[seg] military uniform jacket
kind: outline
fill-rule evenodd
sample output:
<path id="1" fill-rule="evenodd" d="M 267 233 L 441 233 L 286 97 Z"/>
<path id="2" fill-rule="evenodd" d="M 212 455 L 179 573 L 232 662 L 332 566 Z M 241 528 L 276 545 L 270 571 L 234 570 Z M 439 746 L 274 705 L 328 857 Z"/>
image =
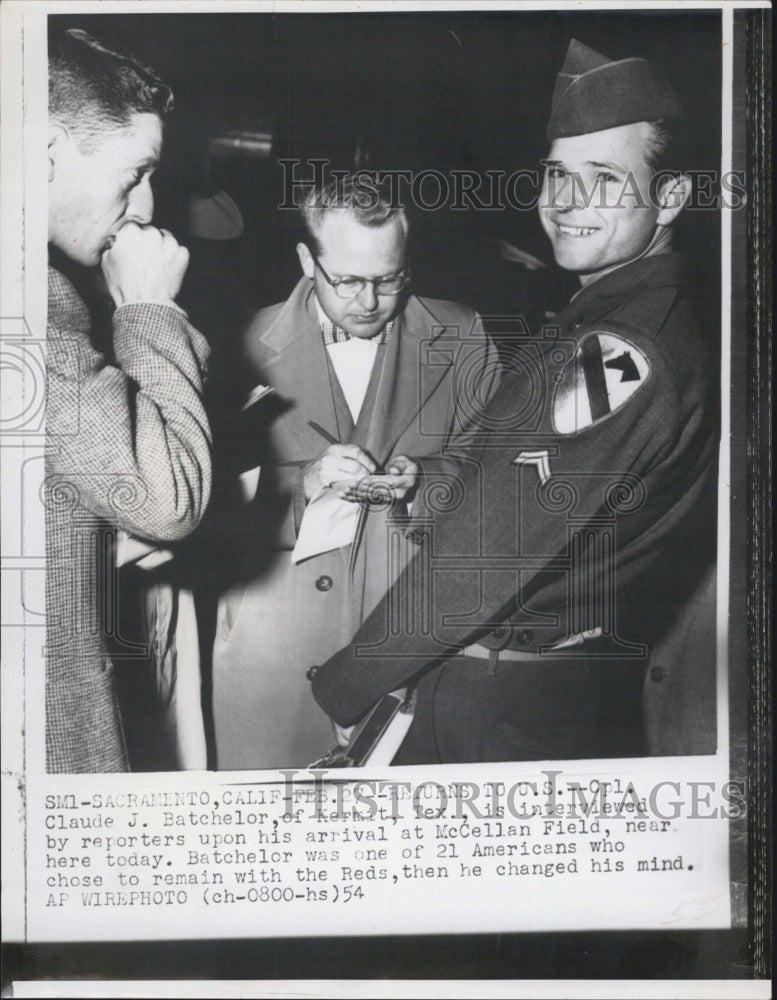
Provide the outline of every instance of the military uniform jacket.
<path id="1" fill-rule="evenodd" d="M 490 401 L 453 509 L 434 515 L 419 554 L 348 645 L 315 672 L 312 683 L 315 699 L 342 725 L 358 719 L 380 696 L 412 679 L 427 678 L 472 642 L 535 655 L 532 684 L 522 690 L 514 684 L 524 669 L 519 663 L 504 663 L 504 689 L 494 702 L 492 725 L 513 725 L 523 699 L 562 719 L 578 712 L 585 695 L 578 686 L 554 691 L 555 705 L 542 707 L 542 680 L 563 657 L 589 671 L 592 664 L 632 662 L 643 670 L 651 642 L 682 597 L 695 587 L 702 564 L 714 557 L 714 521 L 708 516 L 714 491 L 718 433 L 714 390 L 710 392 L 709 357 L 682 289 L 679 260 L 665 253 L 628 264 L 585 286 L 536 339 L 516 339 L 498 391 Z M 544 744 L 540 735 L 533 746 L 537 756 L 588 756 L 592 750 L 583 740 Z M 477 759 L 460 745 L 452 759 Z M 494 752 L 499 760 L 510 754 L 502 744 Z"/>
<path id="2" fill-rule="evenodd" d="M 90 313 L 66 277 L 50 266 L 48 282 L 47 364 L 46 541 L 47 576 L 46 719 L 47 768 L 53 772 L 104 772 L 128 769 L 121 723 L 117 710 L 105 635 L 118 629 L 110 609 L 117 590 L 113 540 L 117 528 L 151 542 L 170 542 L 184 537 L 196 527 L 208 502 L 211 482 L 210 433 L 201 398 L 207 343 L 177 308 L 156 304 L 127 304 L 116 310 L 113 319 L 114 366 L 92 345 Z"/>
<path id="3" fill-rule="evenodd" d="M 495 349 L 475 311 L 454 303 L 411 296 L 392 325 L 370 411 L 360 416 L 352 435 L 343 435 L 342 419 L 310 283 L 303 277 L 287 301 L 260 311 L 245 334 L 245 351 L 254 379 L 277 390 L 254 433 L 255 460 L 261 467 L 257 496 L 244 513 L 230 560 L 234 575 L 245 580 L 229 588 L 220 602 L 213 658 L 213 699 L 218 768 L 304 766 L 332 748 L 332 723 L 312 699 L 306 669 L 343 646 L 407 561 L 406 526 L 391 527 L 397 510 L 369 509 L 355 543 L 293 564 L 290 560 L 305 502 L 300 470 L 330 445 L 312 423 L 336 440 L 356 442 L 383 468 L 394 455 L 408 455 L 422 466 L 422 484 L 413 506 L 414 515 L 433 485 L 453 481 L 476 430 L 478 413 L 498 383 L 499 366 Z"/>

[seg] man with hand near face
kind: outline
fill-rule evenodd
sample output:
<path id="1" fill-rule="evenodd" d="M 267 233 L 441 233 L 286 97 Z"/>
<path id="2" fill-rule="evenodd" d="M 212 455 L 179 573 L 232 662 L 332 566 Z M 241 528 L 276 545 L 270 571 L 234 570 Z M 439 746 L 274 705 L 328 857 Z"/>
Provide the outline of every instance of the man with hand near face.
<path id="1" fill-rule="evenodd" d="M 210 494 L 210 431 L 200 396 L 209 347 L 174 301 L 188 266 L 188 253 L 170 233 L 150 227 L 154 201 L 149 181 L 161 154 L 163 119 L 172 106 L 172 93 L 154 74 L 130 58 L 111 51 L 81 30 L 68 30 L 55 42 L 49 58 L 49 249 L 47 352 L 46 554 L 47 646 L 47 770 L 67 773 L 127 770 L 128 762 L 106 640 L 117 624 L 109 602 L 116 571 L 116 531 L 124 532 L 142 552 L 189 535 L 201 519 Z M 65 274 L 100 266 L 114 304 L 112 357 L 94 346 L 91 314 Z"/>
<path id="2" fill-rule="evenodd" d="M 519 345 L 488 405 L 462 486 L 464 500 L 455 510 L 436 516 L 417 559 L 426 559 L 424 573 L 411 566 L 365 622 L 351 643 L 312 673 L 312 690 L 319 703 L 342 727 L 356 723 L 383 695 L 409 684 L 417 685 L 415 718 L 394 762 L 407 764 L 632 756 L 649 752 L 692 753 L 714 751 L 714 586 L 717 420 L 709 349 L 695 321 L 672 246 L 672 225 L 690 196 L 690 182 L 673 161 L 672 130 L 678 128 L 679 105 L 663 73 L 644 59 L 611 60 L 572 40 L 554 91 L 548 136 L 551 143 L 538 212 L 559 266 L 578 275 L 582 287 L 531 346 Z M 686 601 L 703 594 L 672 654 L 660 664 L 652 660 Z M 643 699 L 666 720 L 659 734 L 642 722 Z M 432 581 L 426 595 L 412 586 L 413 575 Z M 689 683 L 686 675 L 696 664 L 702 671 Z"/>
<path id="3" fill-rule="evenodd" d="M 220 602 L 213 658 L 213 698 L 217 768 L 305 766 L 333 747 L 333 725 L 312 699 L 306 669 L 341 647 L 398 574 L 414 546 L 407 505 L 415 518 L 437 486 L 450 487 L 460 470 L 459 461 L 477 429 L 480 410 L 498 382 L 500 364 L 476 312 L 454 303 L 417 297 L 409 290 L 408 218 L 372 176 L 357 173 L 310 192 L 301 209 L 306 232 L 296 248 L 304 274 L 287 301 L 260 311 L 247 331 L 244 350 L 254 379 L 276 390 L 250 444 L 257 456 L 258 490 L 246 513 L 233 571 L 247 581 L 229 589 Z"/>

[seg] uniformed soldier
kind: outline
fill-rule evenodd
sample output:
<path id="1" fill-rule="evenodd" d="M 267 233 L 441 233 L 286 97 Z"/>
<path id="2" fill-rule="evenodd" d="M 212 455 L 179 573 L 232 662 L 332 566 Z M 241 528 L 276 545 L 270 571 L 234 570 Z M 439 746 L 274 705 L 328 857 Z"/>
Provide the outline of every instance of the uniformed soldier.
<path id="1" fill-rule="evenodd" d="M 582 288 L 535 340 L 517 340 L 498 391 L 486 409 L 467 473 L 431 520 L 416 559 L 346 647 L 311 674 L 314 696 L 341 726 L 356 723 L 384 694 L 409 683 L 417 690 L 414 720 L 394 763 L 536 760 L 639 755 L 648 752 L 641 706 L 649 656 L 714 560 L 714 508 L 717 429 L 709 357 L 682 284 L 680 261 L 671 248 L 672 225 L 691 195 L 690 180 L 666 161 L 681 109 L 663 73 L 644 59 L 611 60 L 572 40 L 554 91 L 548 134 L 550 148 L 538 213 L 559 265 L 579 276 Z M 714 682 L 714 653 L 704 663 L 707 690 Z"/>

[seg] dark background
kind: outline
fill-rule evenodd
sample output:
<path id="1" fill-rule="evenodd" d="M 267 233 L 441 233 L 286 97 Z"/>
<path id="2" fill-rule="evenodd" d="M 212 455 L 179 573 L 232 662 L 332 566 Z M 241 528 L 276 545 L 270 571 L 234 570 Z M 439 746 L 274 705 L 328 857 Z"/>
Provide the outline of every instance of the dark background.
<path id="1" fill-rule="evenodd" d="M 535 167 L 546 152 L 545 130 L 554 78 L 572 36 L 613 58 L 643 55 L 662 65 L 687 109 L 692 168 L 714 170 L 720 163 L 720 13 L 695 11 L 631 12 L 557 12 L 274 15 L 109 15 L 49 17 L 51 27 L 84 27 L 108 43 L 129 47 L 175 88 L 177 111 L 167 133 L 164 163 L 157 175 L 157 222 L 170 226 L 193 253 L 182 300 L 228 370 L 246 317 L 256 308 L 285 298 L 299 276 L 290 214 L 276 210 L 284 195 L 278 157 L 328 157 L 337 167 L 504 170 Z M 478 935 L 441 937 L 176 942 L 173 927 L 170 942 L 10 945 L 5 952 L 3 983 L 15 978 L 567 978 L 747 978 L 753 974 L 749 932 Z M 562 304 L 578 285 L 554 267 L 535 212 L 453 212 L 443 209 L 415 217 L 413 272 L 418 293 L 461 300 L 489 316 L 515 310 L 533 319 Z M 700 211 L 687 216 L 679 236 L 712 347 L 719 342 L 720 214 Z M 188 192 L 225 187 L 243 212 L 245 233 L 225 244 L 194 239 L 186 234 L 184 209 Z M 226 128 L 268 129 L 273 137 L 270 157 L 206 160 L 207 138 Z M 498 240 L 505 238 L 548 263 L 547 270 L 531 272 L 499 259 Z"/>

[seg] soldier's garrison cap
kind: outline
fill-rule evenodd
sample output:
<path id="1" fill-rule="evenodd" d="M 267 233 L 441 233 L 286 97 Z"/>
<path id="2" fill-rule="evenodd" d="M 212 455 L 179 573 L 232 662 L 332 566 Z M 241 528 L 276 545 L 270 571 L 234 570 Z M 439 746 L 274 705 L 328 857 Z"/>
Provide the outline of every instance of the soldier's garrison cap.
<path id="1" fill-rule="evenodd" d="M 613 61 L 573 38 L 569 45 L 561 72 L 557 74 L 547 135 L 549 141 L 562 137 L 580 135 L 637 122 L 680 118 L 681 110 L 678 100 L 662 71 L 645 59 L 636 57 Z"/>

